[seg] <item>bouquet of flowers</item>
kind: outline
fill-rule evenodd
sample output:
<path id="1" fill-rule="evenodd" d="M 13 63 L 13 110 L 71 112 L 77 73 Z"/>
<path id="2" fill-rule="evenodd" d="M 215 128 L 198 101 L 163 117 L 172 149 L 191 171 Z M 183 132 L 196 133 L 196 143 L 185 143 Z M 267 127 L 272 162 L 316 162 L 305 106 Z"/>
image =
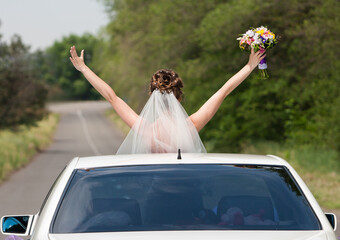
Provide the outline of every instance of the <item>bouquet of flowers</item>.
<path id="1" fill-rule="evenodd" d="M 263 52 L 268 49 L 274 47 L 277 43 L 277 38 L 274 33 L 270 31 L 267 27 L 262 26 L 257 28 L 252 28 L 245 33 L 244 34 L 240 34 L 240 37 L 236 39 L 239 40 L 239 47 L 243 50 L 250 51 L 252 47 L 253 48 L 255 52 L 259 51 Z M 262 59 L 258 66 L 260 70 L 260 75 L 264 78 L 268 78 L 269 76 L 267 70 L 267 63 L 265 58 L 263 59 Z"/>

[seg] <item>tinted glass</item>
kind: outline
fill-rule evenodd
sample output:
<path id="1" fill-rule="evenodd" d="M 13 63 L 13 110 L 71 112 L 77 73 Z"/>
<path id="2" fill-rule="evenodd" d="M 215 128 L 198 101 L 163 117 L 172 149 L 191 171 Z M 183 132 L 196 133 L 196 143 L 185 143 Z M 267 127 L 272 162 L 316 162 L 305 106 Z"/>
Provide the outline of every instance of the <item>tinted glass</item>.
<path id="1" fill-rule="evenodd" d="M 73 178 L 56 213 L 52 229 L 53 233 L 105 232 L 112 231 L 193 230 L 211 229 L 277 230 L 320 230 L 319 223 L 304 196 L 291 178 L 286 169 L 282 167 L 231 165 L 211 165 L 173 165 L 129 166 L 84 170 L 76 170 Z"/>

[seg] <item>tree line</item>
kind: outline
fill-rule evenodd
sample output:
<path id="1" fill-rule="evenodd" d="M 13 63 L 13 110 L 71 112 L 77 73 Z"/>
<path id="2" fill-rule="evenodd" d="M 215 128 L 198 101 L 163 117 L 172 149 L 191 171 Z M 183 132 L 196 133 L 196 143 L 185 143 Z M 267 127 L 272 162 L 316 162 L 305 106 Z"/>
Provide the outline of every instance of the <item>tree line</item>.
<path id="1" fill-rule="evenodd" d="M 265 25 L 280 37 L 280 43 L 267 53 L 270 78 L 265 80 L 259 78 L 256 71 L 227 98 L 216 115 L 200 134 L 208 149 L 214 151 L 239 151 L 242 145 L 257 141 L 266 141 L 287 142 L 291 144 L 308 144 L 340 150 L 340 97 L 338 93 L 340 88 L 340 51 L 339 46 L 340 21 L 338 14 L 340 10 L 340 3 L 336 0 L 290 0 L 284 1 L 262 0 L 176 0 L 168 1 L 102 0 L 112 17 L 110 24 L 106 28 L 106 41 L 103 42 L 101 50 L 96 52 L 94 60 L 102 77 L 108 82 L 137 109 L 141 108 L 147 97 L 147 87 L 149 78 L 157 69 L 166 67 L 176 70 L 183 79 L 185 96 L 183 104 L 190 115 L 195 111 L 234 74 L 247 62 L 248 55 L 240 51 L 236 38 L 251 27 Z"/>
<path id="2" fill-rule="evenodd" d="M 340 20 L 338 16 L 340 5 L 338 0 L 289 0 L 285 1 L 273 0 L 156 0 L 100 0 L 111 19 L 101 34 L 94 36 L 88 34 L 81 36 L 70 35 L 55 43 L 44 51 L 34 55 L 39 68 L 31 81 L 46 87 L 53 98 L 72 99 L 99 99 L 98 95 L 82 76 L 71 65 L 68 59 L 70 46 L 75 44 L 79 50 L 85 49 L 86 63 L 116 90 L 115 91 L 137 111 L 141 110 L 148 97 L 148 84 L 151 76 L 158 68 L 170 68 L 178 72 L 184 82 L 184 99 L 183 104 L 189 115 L 195 111 L 234 74 L 247 62 L 248 55 L 240 51 L 236 38 L 251 27 L 266 26 L 280 37 L 279 44 L 268 52 L 267 56 L 270 78 L 264 80 L 259 78 L 256 71 L 227 98 L 216 115 L 200 133 L 201 137 L 209 151 L 234 152 L 239 151 L 243 145 L 258 141 L 272 141 L 299 145 L 308 144 L 318 147 L 325 147 L 340 151 L 340 79 L 340 48 Z M 5 95 L 0 91 L 0 98 Z M 0 52 L 0 59 L 4 53 Z"/>

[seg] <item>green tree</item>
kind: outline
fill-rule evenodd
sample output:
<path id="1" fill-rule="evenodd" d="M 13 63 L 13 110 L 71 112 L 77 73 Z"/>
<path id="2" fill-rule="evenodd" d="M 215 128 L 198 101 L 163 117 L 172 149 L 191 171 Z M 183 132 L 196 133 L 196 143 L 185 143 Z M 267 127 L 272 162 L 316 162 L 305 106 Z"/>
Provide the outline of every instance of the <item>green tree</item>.
<path id="1" fill-rule="evenodd" d="M 225 81 L 239 70 L 247 61 L 248 55 L 240 51 L 236 38 L 250 27 L 265 25 L 281 37 L 278 46 L 267 53 L 268 66 L 271 78 L 266 80 L 258 79 L 256 71 L 227 98 L 216 115 L 200 134 L 209 151 L 239 151 L 241 146 L 253 141 L 268 141 L 287 142 L 293 144 L 311 144 L 315 146 L 325 146 L 340 150 L 340 131 L 338 123 L 340 119 L 339 78 L 339 44 L 340 24 L 338 15 L 340 2 L 336 0 L 289 0 L 285 1 L 259 0 L 200 0 L 172 1 L 102 0 L 112 18 L 106 29 L 105 41 L 95 57 L 95 64 L 101 76 L 110 83 L 116 91 L 138 109 L 142 107 L 147 97 L 148 80 L 154 71 L 160 68 L 172 68 L 178 72 L 184 81 L 185 89 L 184 105 L 189 114 L 197 110 Z"/>
<path id="2" fill-rule="evenodd" d="M 0 128 L 10 128 L 15 127 L 21 124 L 30 125 L 34 125 L 36 121 L 41 119 L 45 115 L 45 110 L 44 106 L 46 98 L 46 88 L 36 77 L 36 73 L 34 68 L 32 65 L 32 57 L 29 52 L 29 47 L 24 44 L 19 36 L 15 35 L 12 38 L 9 44 L 2 42 L 0 37 Z"/>
<path id="3" fill-rule="evenodd" d="M 199 50 L 194 38 L 194 30 L 200 23 L 206 12 L 211 10 L 218 1 L 214 0 L 205 1 L 185 0 L 187 1 L 177 0 L 170 1 L 164 0 L 159 1 L 149 0 L 145 1 L 125 0 L 120 0 L 116 1 L 103 1 L 106 5 L 109 12 L 114 12 L 113 19 L 107 27 L 106 30 L 107 37 L 104 46 L 95 58 L 95 64 L 98 68 L 102 77 L 112 85 L 114 89 L 132 105 L 139 111 L 147 98 L 148 86 L 148 82 L 154 72 L 161 68 L 172 68 L 176 70 L 184 60 L 196 56 Z"/>
<path id="4" fill-rule="evenodd" d="M 100 96 L 92 87 L 82 75 L 82 74 L 75 69 L 69 59 L 70 54 L 69 51 L 71 46 L 76 45 L 77 49 L 80 50 L 85 49 L 85 61 L 92 69 L 92 64 L 91 64 L 95 47 L 98 42 L 97 38 L 90 34 L 86 34 L 79 36 L 71 34 L 70 36 L 64 37 L 59 41 L 55 41 L 53 45 L 47 48 L 44 53 L 36 52 L 37 61 L 42 63 L 42 74 L 45 80 L 49 85 L 51 98 L 68 99 L 80 99 L 84 100 L 91 99 L 99 99 Z"/>

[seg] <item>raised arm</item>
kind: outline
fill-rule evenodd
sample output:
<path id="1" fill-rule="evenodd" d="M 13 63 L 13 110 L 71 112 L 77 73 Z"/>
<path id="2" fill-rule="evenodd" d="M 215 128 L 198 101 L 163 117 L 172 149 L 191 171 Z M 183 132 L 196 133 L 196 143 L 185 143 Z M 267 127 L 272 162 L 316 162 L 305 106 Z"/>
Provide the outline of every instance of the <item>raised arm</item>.
<path id="1" fill-rule="evenodd" d="M 257 51 L 256 54 L 252 48 L 248 63 L 237 73 L 226 82 L 213 96 L 209 98 L 207 102 L 196 112 L 191 115 L 190 118 L 197 130 L 200 131 L 211 119 L 215 114 L 223 101 L 238 85 L 242 83 L 259 63 L 262 59 L 266 56 L 264 52 Z"/>
<path id="2" fill-rule="evenodd" d="M 118 97 L 110 86 L 100 78 L 89 68 L 85 65 L 84 60 L 84 50 L 81 51 L 80 57 L 78 57 L 75 46 L 72 46 L 70 50 L 71 55 L 70 60 L 76 69 L 81 72 L 84 76 L 90 83 L 106 100 L 110 102 L 112 106 L 125 123 L 131 128 L 135 122 L 138 116 L 122 99 Z"/>

